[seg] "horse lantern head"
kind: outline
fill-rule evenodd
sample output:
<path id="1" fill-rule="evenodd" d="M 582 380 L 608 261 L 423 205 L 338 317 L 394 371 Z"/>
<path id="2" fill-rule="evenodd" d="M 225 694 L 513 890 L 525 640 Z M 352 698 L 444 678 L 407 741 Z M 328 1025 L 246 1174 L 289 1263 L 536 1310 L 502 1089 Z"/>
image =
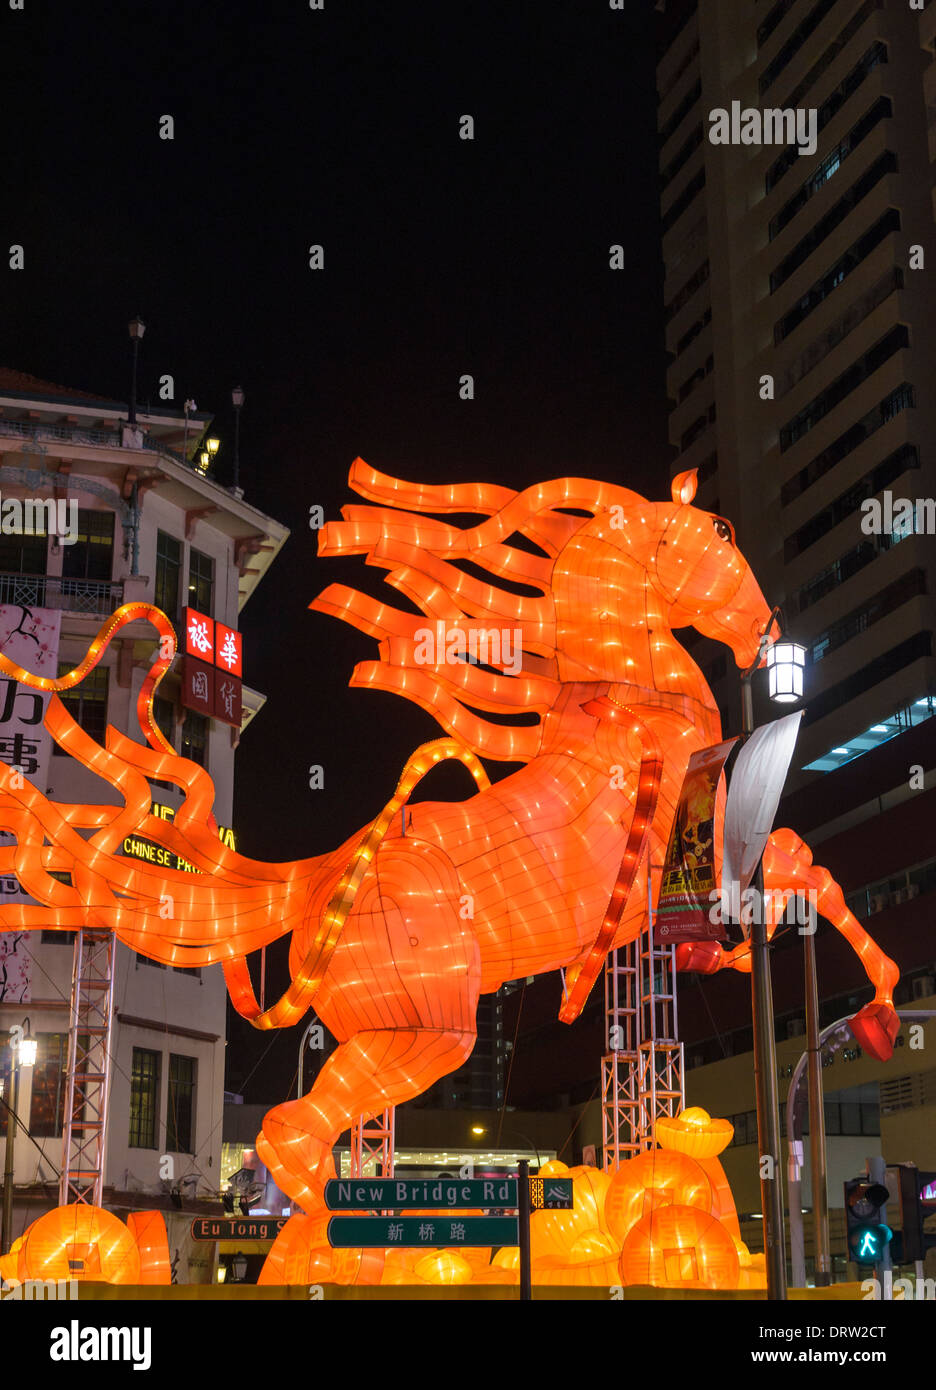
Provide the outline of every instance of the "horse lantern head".
<path id="1" fill-rule="evenodd" d="M 619 501 L 606 505 L 571 538 L 558 559 L 554 579 L 559 652 L 566 654 L 569 669 L 564 678 L 581 678 L 585 668 L 598 678 L 626 680 L 627 630 L 637 627 L 674 629 L 689 626 L 731 648 L 740 670 L 752 666 L 770 621 L 770 609 L 745 557 L 736 546 L 733 528 L 727 520 L 691 506 L 698 480 L 694 469 L 673 478 L 671 503 L 651 503 L 622 488 Z M 588 613 L 587 625 L 575 616 Z"/>

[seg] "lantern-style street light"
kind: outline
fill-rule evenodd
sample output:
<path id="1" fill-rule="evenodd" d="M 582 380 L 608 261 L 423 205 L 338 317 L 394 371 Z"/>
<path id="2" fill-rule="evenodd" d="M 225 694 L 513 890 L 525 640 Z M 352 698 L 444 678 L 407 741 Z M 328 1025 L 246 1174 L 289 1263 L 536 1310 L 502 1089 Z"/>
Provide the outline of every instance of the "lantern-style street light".
<path id="1" fill-rule="evenodd" d="M 235 413 L 235 444 L 233 478 L 233 490 L 239 490 L 239 428 L 240 412 L 245 400 L 245 392 L 241 386 L 233 387 L 231 395 Z"/>
<path id="2" fill-rule="evenodd" d="M 145 332 L 145 325 L 138 315 L 128 325 L 129 333 L 133 346 L 132 373 L 132 385 L 129 412 L 129 424 L 136 426 L 137 386 L 137 376 L 139 344 Z"/>

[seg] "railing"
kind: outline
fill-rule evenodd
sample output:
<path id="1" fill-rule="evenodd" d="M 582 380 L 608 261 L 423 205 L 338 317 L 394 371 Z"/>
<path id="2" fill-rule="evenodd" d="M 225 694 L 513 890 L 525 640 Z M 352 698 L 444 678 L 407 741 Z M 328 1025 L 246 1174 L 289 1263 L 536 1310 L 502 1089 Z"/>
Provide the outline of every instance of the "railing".
<path id="1" fill-rule="evenodd" d="M 123 447 L 121 430 L 92 430 L 70 425 L 52 424 L 6 420 L 0 420 L 0 437 L 10 437 L 28 440 L 78 444 L 118 449 Z M 186 456 L 163 443 L 143 434 L 141 447 L 171 460 L 205 477 L 201 469 L 196 468 Z M 193 427 L 192 439 L 197 436 Z"/>
<path id="2" fill-rule="evenodd" d="M 0 573 L 0 604 L 38 608 L 45 608 L 90 615 L 109 615 L 123 603 L 124 585 L 118 582 L 15 573 Z"/>

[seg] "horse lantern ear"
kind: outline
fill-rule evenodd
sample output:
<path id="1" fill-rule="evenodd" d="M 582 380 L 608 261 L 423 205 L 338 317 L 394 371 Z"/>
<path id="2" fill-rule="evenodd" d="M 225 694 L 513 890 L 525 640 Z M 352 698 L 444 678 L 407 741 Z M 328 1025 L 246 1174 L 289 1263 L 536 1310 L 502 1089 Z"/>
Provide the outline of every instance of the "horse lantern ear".
<path id="1" fill-rule="evenodd" d="M 692 469 L 678 474 L 673 478 L 671 488 L 673 502 L 689 505 L 696 495 L 698 479 L 697 469 Z"/>

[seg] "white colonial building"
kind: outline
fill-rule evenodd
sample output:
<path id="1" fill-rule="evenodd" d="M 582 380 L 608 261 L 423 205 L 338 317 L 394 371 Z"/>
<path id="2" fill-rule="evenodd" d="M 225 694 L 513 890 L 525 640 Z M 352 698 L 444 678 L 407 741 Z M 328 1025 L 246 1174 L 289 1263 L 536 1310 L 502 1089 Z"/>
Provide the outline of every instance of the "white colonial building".
<path id="1" fill-rule="evenodd" d="M 240 612 L 283 544 L 288 530 L 211 477 L 215 457 L 204 450 L 210 415 L 170 408 L 137 412 L 137 428 L 127 424 L 127 406 L 49 384 L 17 372 L 0 371 L 0 498 L 63 498 L 77 503 L 77 538 L 70 545 L 54 534 L 0 534 L 0 615 L 18 607 L 59 622 L 58 671 L 74 668 L 108 615 L 124 602 L 143 599 L 162 607 L 178 629 L 186 605 L 236 631 Z M 119 944 L 116 951 L 105 1174 L 107 1205 L 117 1210 L 198 1198 L 217 1201 L 220 1187 L 226 994 L 220 966 L 194 971 L 163 968 Z M 39 1046 L 35 1066 L 20 1069 L 19 1114 L 29 1133 L 19 1130 L 15 1145 L 15 1234 L 58 1199 L 73 949 L 71 933 L 34 931 L 12 953 L 9 934 L 0 935 L 0 1079 L 11 1098 L 10 1029 L 27 1023 Z M 182 706 L 177 661 L 160 686 L 154 715 L 176 749 L 206 767 L 216 786 L 215 817 L 220 827 L 231 827 L 235 753 L 241 732 L 265 700 L 248 682 L 252 674 L 249 648 L 244 654 L 243 706 L 239 728 Z M 56 801 L 117 803 L 118 795 L 99 778 L 54 748 L 35 717 L 36 700 L 4 679 L 0 687 L 0 754 Z M 136 698 L 154 657 L 155 633 L 145 622 L 122 629 L 95 670 L 63 699 L 82 727 L 100 741 L 108 722 L 142 743 L 136 715 Z M 175 787 L 153 784 L 153 801 L 170 816 L 182 797 Z M 146 855 L 148 846 L 137 842 L 124 850 Z M 15 897 L 17 881 L 6 879 L 3 889 Z M 0 1135 L 6 1134 L 5 1110 L 0 1104 Z"/>

